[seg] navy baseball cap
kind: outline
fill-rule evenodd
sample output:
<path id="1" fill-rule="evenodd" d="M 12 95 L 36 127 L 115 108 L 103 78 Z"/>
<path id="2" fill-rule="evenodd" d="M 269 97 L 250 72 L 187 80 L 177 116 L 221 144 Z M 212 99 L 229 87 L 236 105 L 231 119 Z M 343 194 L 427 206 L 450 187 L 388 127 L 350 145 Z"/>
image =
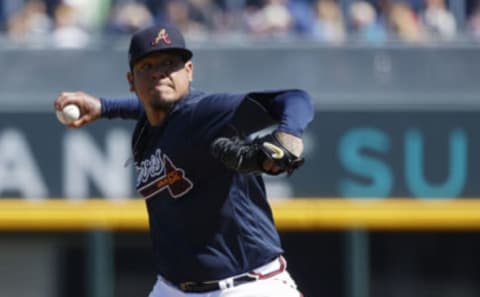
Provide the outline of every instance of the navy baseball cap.
<path id="1" fill-rule="evenodd" d="M 192 58 L 193 54 L 190 50 L 186 48 L 184 37 L 178 29 L 168 24 L 162 24 L 148 27 L 134 33 L 131 39 L 128 55 L 129 55 L 129 63 L 131 70 L 134 64 L 140 59 L 154 52 L 171 52 L 180 55 L 185 62 Z"/>

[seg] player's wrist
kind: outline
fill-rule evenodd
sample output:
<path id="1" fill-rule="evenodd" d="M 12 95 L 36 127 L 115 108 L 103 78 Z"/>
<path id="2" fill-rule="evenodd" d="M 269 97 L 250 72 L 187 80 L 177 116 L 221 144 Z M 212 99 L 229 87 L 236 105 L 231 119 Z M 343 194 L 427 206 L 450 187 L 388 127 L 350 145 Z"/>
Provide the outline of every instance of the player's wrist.
<path id="1" fill-rule="evenodd" d="M 304 148 L 303 140 L 299 137 L 283 131 L 276 131 L 274 134 L 277 139 L 288 151 L 294 155 L 294 156 L 299 157 L 303 154 Z"/>
<path id="2" fill-rule="evenodd" d="M 110 110 L 109 105 L 109 99 L 101 97 L 99 98 L 100 108 L 100 118 L 108 118 L 108 111 Z"/>

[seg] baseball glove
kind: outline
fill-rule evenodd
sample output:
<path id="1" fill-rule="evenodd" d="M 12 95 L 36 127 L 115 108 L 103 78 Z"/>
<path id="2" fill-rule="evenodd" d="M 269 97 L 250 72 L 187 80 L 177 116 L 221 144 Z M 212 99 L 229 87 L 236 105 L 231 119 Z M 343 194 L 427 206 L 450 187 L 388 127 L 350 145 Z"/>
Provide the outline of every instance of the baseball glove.
<path id="1" fill-rule="evenodd" d="M 223 137 L 216 139 L 211 146 L 211 150 L 214 157 L 222 162 L 227 167 L 243 173 L 266 173 L 272 175 L 278 175 L 285 172 L 290 175 L 304 163 L 304 159 L 294 155 L 280 143 L 273 133 L 265 136 L 257 138 L 252 141 L 247 141 L 238 137 L 229 138 Z M 274 164 L 273 168 L 278 168 L 278 171 L 267 171 L 262 164 L 269 159 Z"/>

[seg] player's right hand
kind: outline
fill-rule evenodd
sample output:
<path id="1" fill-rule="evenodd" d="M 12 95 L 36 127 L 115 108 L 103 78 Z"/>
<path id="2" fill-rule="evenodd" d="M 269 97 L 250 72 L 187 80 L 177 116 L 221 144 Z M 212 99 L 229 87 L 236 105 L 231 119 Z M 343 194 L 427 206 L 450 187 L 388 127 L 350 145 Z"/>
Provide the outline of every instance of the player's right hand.
<path id="1" fill-rule="evenodd" d="M 70 104 L 74 104 L 80 107 L 81 114 L 80 118 L 68 125 L 71 128 L 79 128 L 84 126 L 100 118 L 101 114 L 101 103 L 99 98 L 93 96 L 83 92 L 62 92 L 56 99 L 54 102 L 54 106 L 55 110 L 62 110 L 65 105 Z"/>

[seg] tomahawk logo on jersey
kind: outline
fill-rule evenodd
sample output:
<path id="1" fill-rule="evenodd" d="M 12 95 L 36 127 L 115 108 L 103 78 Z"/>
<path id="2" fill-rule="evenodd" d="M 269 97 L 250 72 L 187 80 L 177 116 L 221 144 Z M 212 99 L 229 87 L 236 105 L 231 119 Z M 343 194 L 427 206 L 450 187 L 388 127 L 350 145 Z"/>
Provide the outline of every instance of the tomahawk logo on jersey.
<path id="1" fill-rule="evenodd" d="M 187 178 L 183 169 L 177 168 L 167 155 L 163 153 L 159 148 L 150 157 L 142 161 L 138 164 L 136 166 L 138 176 L 137 179 L 137 189 L 146 199 L 168 188 L 171 197 L 178 198 L 189 192 L 193 187 L 193 183 Z M 152 181 L 149 181 L 153 178 L 156 178 Z"/>

